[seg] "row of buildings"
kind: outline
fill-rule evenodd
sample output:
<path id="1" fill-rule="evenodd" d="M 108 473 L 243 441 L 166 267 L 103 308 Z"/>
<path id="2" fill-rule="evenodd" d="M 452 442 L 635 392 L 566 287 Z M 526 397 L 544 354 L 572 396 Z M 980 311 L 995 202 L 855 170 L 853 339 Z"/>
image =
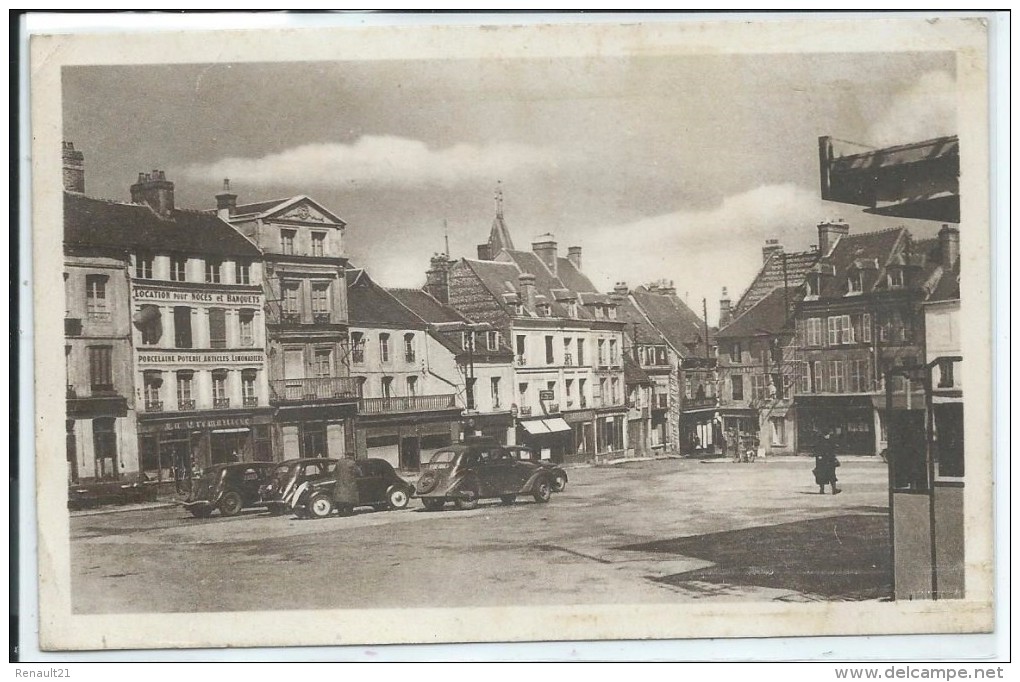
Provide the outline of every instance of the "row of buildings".
<path id="1" fill-rule="evenodd" d="M 515 249 L 504 220 L 500 196 L 488 241 L 478 248 L 477 259 L 434 255 L 422 290 L 384 288 L 344 256 L 345 221 L 308 196 L 244 204 L 225 182 L 212 210 L 188 210 L 175 206 L 174 185 L 160 170 L 139 174 L 127 202 L 93 198 L 86 193 L 83 153 L 64 143 L 65 344 L 67 371 L 67 457 L 70 480 L 112 479 L 141 473 L 151 480 L 174 480 L 192 467 L 230 461 L 270 461 L 302 456 L 382 457 L 404 470 L 415 470 L 436 450 L 470 434 L 487 435 L 506 443 L 527 443 L 548 458 L 566 462 L 681 450 L 703 424 L 715 391 L 704 369 L 711 354 L 709 330 L 665 282 L 600 294 L 581 269 L 581 247 L 571 247 L 564 258 L 552 234 L 539 237 L 528 251 Z M 681 361 L 703 358 L 685 379 Z"/>

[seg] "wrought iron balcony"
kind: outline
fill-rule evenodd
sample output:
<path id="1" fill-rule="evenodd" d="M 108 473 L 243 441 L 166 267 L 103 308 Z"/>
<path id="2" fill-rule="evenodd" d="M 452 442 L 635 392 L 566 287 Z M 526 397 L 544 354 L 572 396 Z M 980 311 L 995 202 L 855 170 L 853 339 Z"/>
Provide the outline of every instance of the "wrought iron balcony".
<path id="1" fill-rule="evenodd" d="M 315 312 L 313 316 L 314 322 L 316 324 L 331 324 L 331 313 L 327 312 Z"/>
<path id="2" fill-rule="evenodd" d="M 358 381 L 350 377 L 319 377 L 314 378 L 274 380 L 270 382 L 270 400 L 274 403 L 296 403 L 341 400 L 353 400 L 359 397 Z"/>
<path id="3" fill-rule="evenodd" d="M 194 410 L 196 406 L 196 401 L 193 399 L 178 399 L 178 410 L 183 411 L 187 411 Z"/>
<path id="4" fill-rule="evenodd" d="M 364 414 L 381 414 L 444 410 L 456 408 L 455 394 L 436 394 L 435 395 L 376 397 L 378 398 L 363 398 L 360 403 L 360 412 Z"/>
<path id="5" fill-rule="evenodd" d="M 222 397 L 220 398 L 214 397 L 213 402 L 213 407 L 219 409 L 226 408 L 230 408 L 230 399 L 226 397 Z"/>
<path id="6" fill-rule="evenodd" d="M 294 311 L 283 311 L 280 315 L 280 319 L 281 323 L 286 324 L 299 324 L 301 321 L 301 313 Z"/>
<path id="7" fill-rule="evenodd" d="M 146 412 L 162 412 L 164 409 L 164 405 L 162 401 L 154 400 L 146 400 L 144 408 Z"/>
<path id="8" fill-rule="evenodd" d="M 244 396 L 243 399 L 243 407 L 258 407 L 258 396 Z"/>

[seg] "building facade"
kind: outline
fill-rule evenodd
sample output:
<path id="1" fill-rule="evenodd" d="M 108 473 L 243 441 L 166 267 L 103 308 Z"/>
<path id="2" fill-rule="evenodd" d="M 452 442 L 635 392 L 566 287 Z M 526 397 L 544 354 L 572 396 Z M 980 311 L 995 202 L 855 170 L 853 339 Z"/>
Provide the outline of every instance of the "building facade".
<path id="1" fill-rule="evenodd" d="M 357 385 L 350 377 L 347 291 L 345 274 L 348 262 L 344 254 L 345 221 L 304 194 L 280 200 L 239 205 L 227 182 L 222 193 L 217 196 L 217 214 L 247 237 L 262 251 L 266 269 L 261 288 L 265 299 L 270 401 L 275 408 L 273 441 L 280 458 L 329 456 L 333 457 L 354 456 L 354 422 L 358 401 Z"/>

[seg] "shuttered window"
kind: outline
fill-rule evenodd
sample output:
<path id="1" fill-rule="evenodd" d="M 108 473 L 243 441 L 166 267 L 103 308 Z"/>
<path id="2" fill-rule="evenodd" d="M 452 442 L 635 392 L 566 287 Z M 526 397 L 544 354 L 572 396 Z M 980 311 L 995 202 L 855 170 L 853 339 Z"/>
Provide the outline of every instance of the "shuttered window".
<path id="1" fill-rule="evenodd" d="M 113 390 L 112 361 L 112 346 L 92 346 L 88 348 L 89 354 L 90 382 L 93 392 L 99 391 L 104 392 Z"/>
<path id="2" fill-rule="evenodd" d="M 209 314 L 210 348 L 226 348 L 227 344 L 225 309 L 213 308 L 209 310 Z"/>

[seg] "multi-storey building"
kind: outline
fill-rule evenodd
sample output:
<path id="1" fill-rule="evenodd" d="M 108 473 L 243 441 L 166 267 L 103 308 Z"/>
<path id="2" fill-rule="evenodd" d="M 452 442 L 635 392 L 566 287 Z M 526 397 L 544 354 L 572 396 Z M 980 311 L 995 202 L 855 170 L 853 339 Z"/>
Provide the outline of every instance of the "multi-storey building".
<path id="1" fill-rule="evenodd" d="M 349 269 L 347 275 L 351 348 L 351 370 L 360 398 L 356 435 L 357 457 L 373 457 L 385 459 L 400 469 L 414 471 L 437 450 L 459 440 L 465 388 L 453 350 L 443 340 L 430 333 L 428 324 L 388 291 L 374 282 L 363 269 Z"/>
<path id="2" fill-rule="evenodd" d="M 264 289 L 268 337 L 270 401 L 276 409 L 273 433 L 277 451 L 282 458 L 354 455 L 354 417 L 357 411 L 358 389 L 350 377 L 348 361 L 348 320 L 345 273 L 348 261 L 344 255 L 344 221 L 307 196 L 239 205 L 226 180 L 223 192 L 217 196 L 217 214 L 251 240 L 263 253 L 265 264 Z"/>
<path id="3" fill-rule="evenodd" d="M 65 355 L 67 372 L 66 433 L 68 477 L 71 482 L 114 479 L 138 471 L 134 387 L 132 372 L 131 315 L 129 304 L 129 253 L 126 247 L 109 238 L 91 218 L 92 213 L 105 214 L 106 203 L 84 198 L 84 156 L 66 141 L 63 146 L 65 187 L 64 212 Z"/>
<path id="4" fill-rule="evenodd" d="M 514 384 L 510 406 L 518 421 L 517 439 L 557 461 L 580 461 L 625 452 L 627 412 L 623 356 L 623 322 L 617 320 L 616 303 L 598 292 L 581 270 L 581 247 L 570 247 L 567 259 L 559 256 L 555 239 L 549 234 L 536 239 L 530 252 L 515 250 L 504 221 L 500 201 L 487 244 L 479 245 L 479 259 L 434 260 L 425 288 L 474 322 L 488 323 L 508 341 L 514 354 Z"/>

